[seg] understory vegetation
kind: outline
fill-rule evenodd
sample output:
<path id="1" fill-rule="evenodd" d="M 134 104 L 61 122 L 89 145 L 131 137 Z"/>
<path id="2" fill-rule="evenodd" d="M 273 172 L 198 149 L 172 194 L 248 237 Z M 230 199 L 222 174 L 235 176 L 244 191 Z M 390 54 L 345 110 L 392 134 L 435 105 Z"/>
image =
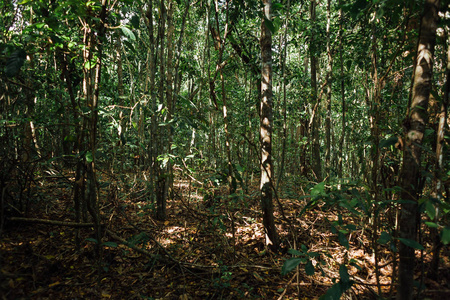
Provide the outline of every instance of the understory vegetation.
<path id="1" fill-rule="evenodd" d="M 2 0 L 0 10 L 0 299 L 443 299 L 450 298 L 450 236 L 448 99 L 450 89 L 449 2 L 436 0 L 273 1 L 269 0 L 123 0 L 119 1 L 47 0 Z"/>

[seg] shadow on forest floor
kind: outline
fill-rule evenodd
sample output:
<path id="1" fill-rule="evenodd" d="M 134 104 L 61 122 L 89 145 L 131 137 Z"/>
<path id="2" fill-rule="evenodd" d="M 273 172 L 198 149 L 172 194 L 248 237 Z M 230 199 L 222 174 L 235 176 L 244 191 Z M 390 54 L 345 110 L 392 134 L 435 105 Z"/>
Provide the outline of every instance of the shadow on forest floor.
<path id="1" fill-rule="evenodd" d="M 80 228 L 35 222 L 10 221 L 5 225 L 0 242 L 0 299 L 317 299 L 333 285 L 333 280 L 339 280 L 339 265 L 346 264 L 354 285 L 344 294 L 343 299 L 377 299 L 377 286 L 374 256 L 371 249 L 370 234 L 364 224 L 367 220 L 339 213 L 337 209 L 322 210 L 319 206 L 300 215 L 307 200 L 299 200 L 300 186 L 295 184 L 283 187 L 279 197 L 287 220 L 281 217 L 279 207 L 275 203 L 276 219 L 282 247 L 277 254 L 265 250 L 261 215 L 259 209 L 257 183 L 253 184 L 248 192 L 225 198 L 224 190 L 216 190 L 217 197 L 205 207 L 203 197 L 207 192 L 205 187 L 179 178 L 174 185 L 174 197 L 168 203 L 168 218 L 164 223 L 152 219 L 153 204 L 149 203 L 144 181 L 136 180 L 132 183 L 111 185 L 116 191 L 102 192 L 100 198 L 102 219 L 107 231 L 104 236 L 101 260 L 96 259 L 92 227 Z M 71 190 L 62 179 L 51 179 L 39 188 L 42 198 L 34 203 L 28 216 L 41 219 L 74 222 L 71 200 Z M 284 261 L 293 256 L 287 252 L 291 248 L 301 249 L 302 244 L 308 252 L 320 253 L 309 260 L 315 268 L 315 275 L 307 276 L 302 262 L 298 269 L 282 277 L 281 272 Z M 445 259 L 439 281 L 424 281 L 427 288 L 422 294 L 425 299 L 450 299 L 449 268 L 448 255 Z M 395 291 L 391 290 L 392 252 L 380 246 L 379 281 L 383 296 L 395 295 Z M 354 229 L 347 233 L 348 251 L 332 227 L 339 223 L 342 229 L 345 224 L 354 224 Z M 81 248 L 76 250 L 75 235 L 79 229 L 81 236 Z M 430 261 L 426 255 L 424 261 Z"/>

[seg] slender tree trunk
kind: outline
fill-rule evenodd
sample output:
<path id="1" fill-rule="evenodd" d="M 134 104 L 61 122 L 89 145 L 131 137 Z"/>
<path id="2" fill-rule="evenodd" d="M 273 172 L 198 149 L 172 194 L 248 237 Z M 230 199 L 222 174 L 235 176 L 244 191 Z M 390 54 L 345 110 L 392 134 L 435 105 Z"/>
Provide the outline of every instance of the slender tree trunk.
<path id="1" fill-rule="evenodd" d="M 228 17 L 229 13 L 228 4 L 228 0 L 226 3 L 225 31 L 224 33 L 223 40 L 220 36 L 219 17 L 219 5 L 217 0 L 215 2 L 216 27 L 217 35 L 215 38 L 219 41 L 219 56 L 217 65 L 216 70 L 219 70 L 221 81 L 222 103 L 222 111 L 224 123 L 225 141 L 225 147 L 227 159 L 227 164 L 228 172 L 227 177 L 229 188 L 229 192 L 230 194 L 234 193 L 236 188 L 234 183 L 233 185 L 233 171 L 231 151 L 231 137 L 229 129 L 228 108 L 226 92 L 225 85 L 225 79 L 223 75 L 223 70 L 222 63 L 224 49 L 225 45 L 225 41 L 228 35 Z"/>
<path id="2" fill-rule="evenodd" d="M 287 48 L 287 37 L 290 13 L 290 0 L 288 0 L 287 5 L 287 14 L 285 24 L 285 30 L 283 40 L 284 40 L 283 44 L 283 52 L 281 62 L 282 60 L 282 72 L 283 102 L 282 112 L 283 118 L 282 146 L 281 158 L 279 175 L 278 177 L 276 186 L 277 190 L 282 179 L 284 175 L 286 155 L 287 131 L 287 104 L 286 85 L 287 81 L 286 72 Z"/>
<path id="3" fill-rule="evenodd" d="M 450 88 L 450 46 L 447 46 L 447 58 L 446 77 L 446 81 L 443 98 L 439 115 L 439 122 L 437 131 L 436 152 L 436 167 L 435 198 L 442 202 L 443 199 L 443 185 L 442 178 L 444 174 L 444 155 L 443 150 L 445 139 L 445 125 L 448 115 L 448 108 Z M 430 269 L 430 278 L 436 280 L 438 277 L 438 271 L 441 249 L 443 245 L 437 229 L 431 227 L 430 231 L 433 241 L 433 251 L 432 249 L 433 256 Z M 440 211 L 437 207 L 435 217 L 435 223 L 439 222 Z M 449 43 L 450 39 L 447 31 L 447 44 Z"/>
<path id="4" fill-rule="evenodd" d="M 342 7 L 339 10 L 339 44 L 340 66 L 340 85 L 342 108 L 342 130 L 339 143 L 338 171 L 339 178 L 343 178 L 343 163 L 344 157 L 343 149 L 346 131 L 345 129 L 346 125 L 346 117 L 345 94 L 345 79 L 344 72 L 343 49 L 343 20 Z M 343 0 L 339 0 L 339 6 L 340 8 Z"/>
<path id="5" fill-rule="evenodd" d="M 331 52 L 330 38 L 331 14 L 331 0 L 327 0 L 327 15 L 326 38 L 326 47 L 328 60 L 327 63 L 327 70 L 326 105 L 325 133 L 325 144 L 326 148 L 325 157 L 325 162 L 326 176 L 330 176 L 331 164 L 331 108 L 332 86 L 332 66 L 333 60 Z"/>
<path id="6" fill-rule="evenodd" d="M 166 101 L 168 110 L 168 114 L 167 118 L 169 121 L 173 119 L 175 113 L 174 100 L 174 88 L 173 84 L 174 78 L 173 74 L 174 70 L 173 58 L 174 50 L 174 35 L 175 27 L 173 22 L 174 6 L 172 0 L 170 0 L 168 5 L 169 5 L 167 16 L 167 24 L 168 28 L 167 37 L 167 51 L 166 84 Z M 172 191 L 173 185 L 173 180 L 172 163 L 171 159 L 169 159 L 165 168 L 164 173 L 165 182 L 164 189 L 164 202 L 168 199 Z M 168 155 L 172 154 L 173 133 L 173 129 L 170 124 L 167 128 L 167 135 Z"/>
<path id="7" fill-rule="evenodd" d="M 100 225 L 100 215 L 98 203 L 98 189 L 96 177 L 95 156 L 97 145 L 98 104 L 99 100 L 102 61 L 103 39 L 105 35 L 106 7 L 106 0 L 102 0 L 102 8 L 99 15 L 99 21 L 97 25 L 90 19 L 86 19 L 84 41 L 86 46 L 84 54 L 85 65 L 84 72 L 84 80 L 83 84 L 87 105 L 90 109 L 89 119 L 85 121 L 86 127 L 88 129 L 87 142 L 87 151 L 84 160 L 84 166 L 87 192 L 85 204 L 88 211 L 92 218 L 94 225 L 94 233 L 97 241 L 96 248 L 97 258 L 101 259 L 101 247 L 100 247 L 102 235 Z M 94 55 L 96 56 L 95 67 L 91 66 Z M 97 49 L 96 53 L 93 52 L 93 49 Z M 83 176 L 79 180 L 84 181 Z"/>
<path id="8" fill-rule="evenodd" d="M 375 271 L 378 293 L 381 294 L 380 277 L 380 272 L 378 266 L 379 256 L 377 238 L 378 240 L 378 218 L 379 208 L 377 204 L 379 200 L 379 192 L 378 181 L 380 148 L 379 150 L 380 133 L 379 126 L 382 82 L 379 78 L 378 73 L 378 58 L 377 54 L 378 48 L 377 35 L 375 23 L 372 23 L 372 51 L 371 55 L 372 65 L 372 72 L 371 80 L 373 85 L 372 88 L 367 91 L 370 110 L 369 115 L 370 127 L 372 142 L 371 159 L 372 165 L 370 181 L 370 185 L 371 189 L 374 206 L 373 205 L 372 217 L 370 221 L 372 226 L 372 245 L 374 249 Z"/>
<path id="9" fill-rule="evenodd" d="M 158 159 L 159 155 L 164 153 L 165 149 L 167 149 L 164 144 L 164 128 L 155 128 L 158 133 L 156 139 L 158 142 L 158 148 L 156 149 L 154 167 L 154 173 L 156 181 L 155 185 L 156 205 L 156 218 L 159 220 L 166 220 L 166 178 L 164 170 L 162 168 L 161 163 Z M 165 30 L 167 14 L 166 7 L 163 0 L 160 1 L 160 17 L 158 37 L 159 41 L 159 72 L 160 76 L 159 80 L 159 104 L 165 104 L 165 91 L 164 93 L 166 79 L 165 72 Z"/>
<path id="10" fill-rule="evenodd" d="M 322 167 L 321 165 L 319 132 L 320 128 L 320 99 L 317 99 L 317 60 L 316 55 L 317 49 L 315 45 L 315 34 L 314 30 L 313 30 L 310 37 L 310 48 L 309 46 L 310 54 L 311 76 L 312 102 L 317 101 L 317 109 L 314 114 L 311 131 L 312 137 L 312 170 L 317 181 L 320 182 L 322 181 Z M 311 0 L 310 7 L 310 22 L 313 29 L 315 28 L 316 16 L 316 0 Z"/>
<path id="11" fill-rule="evenodd" d="M 273 213 L 272 184 L 273 169 L 272 158 L 272 121 L 273 123 L 272 101 L 272 34 L 266 24 L 271 18 L 271 9 L 272 5 L 271 0 L 263 0 L 263 18 L 261 24 L 261 36 L 260 40 L 262 64 L 261 81 L 261 95 L 260 118 L 260 132 L 261 154 L 261 178 L 260 182 L 261 200 L 263 215 L 263 220 L 266 236 L 266 243 L 272 250 L 276 250 L 279 246 L 277 231 L 275 226 Z"/>
<path id="12" fill-rule="evenodd" d="M 404 201 L 401 206 L 400 225 L 399 236 L 405 239 L 416 240 L 418 217 L 418 197 L 421 192 L 419 187 L 422 143 L 428 116 L 427 111 L 429 98 L 432 85 L 432 75 L 434 47 L 436 38 L 436 31 L 438 19 L 439 0 L 426 0 L 424 7 L 424 13 L 421 21 L 418 44 L 414 68 L 414 73 L 412 89 L 411 102 L 405 122 L 406 131 L 405 144 L 403 155 L 403 165 L 400 178 L 402 190 L 400 196 L 401 200 Z M 415 252 L 413 248 L 400 243 L 399 252 L 400 259 L 399 268 L 399 285 L 397 299 L 402 300 L 409 300 L 413 298 L 413 283 L 415 260 Z"/>

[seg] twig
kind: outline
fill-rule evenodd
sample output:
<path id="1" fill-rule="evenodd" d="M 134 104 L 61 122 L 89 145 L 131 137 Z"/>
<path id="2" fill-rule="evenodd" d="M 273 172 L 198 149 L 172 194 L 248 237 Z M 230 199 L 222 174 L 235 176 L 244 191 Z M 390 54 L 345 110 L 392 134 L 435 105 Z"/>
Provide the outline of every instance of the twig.
<path id="1" fill-rule="evenodd" d="M 298 276 L 298 273 L 295 273 L 290 280 L 286 285 L 285 289 L 284 290 L 280 296 L 279 296 L 277 300 L 281 300 L 286 293 L 287 291 L 287 289 L 294 279 L 294 278 Z"/>

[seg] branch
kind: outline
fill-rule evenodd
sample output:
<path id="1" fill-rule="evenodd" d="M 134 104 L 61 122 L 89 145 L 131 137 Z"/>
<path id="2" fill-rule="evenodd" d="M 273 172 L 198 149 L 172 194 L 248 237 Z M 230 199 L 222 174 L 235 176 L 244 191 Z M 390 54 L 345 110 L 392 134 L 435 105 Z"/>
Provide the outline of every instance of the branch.
<path id="1" fill-rule="evenodd" d="M 60 226 L 77 227 L 92 227 L 95 225 L 92 223 L 82 223 L 70 222 L 51 220 L 46 219 L 30 218 L 16 217 L 12 217 L 8 220 L 14 221 L 32 223 L 36 223 L 43 224 Z"/>

